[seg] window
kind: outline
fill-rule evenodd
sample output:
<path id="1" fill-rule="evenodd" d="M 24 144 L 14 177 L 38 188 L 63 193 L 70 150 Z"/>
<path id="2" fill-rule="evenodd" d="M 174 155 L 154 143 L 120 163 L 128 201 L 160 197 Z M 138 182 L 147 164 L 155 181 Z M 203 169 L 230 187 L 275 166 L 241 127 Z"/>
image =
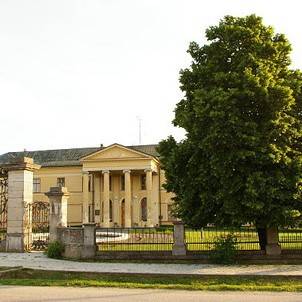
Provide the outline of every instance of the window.
<path id="1" fill-rule="evenodd" d="M 36 193 L 41 192 L 41 179 L 39 178 L 34 178 L 33 181 L 33 192 Z"/>
<path id="2" fill-rule="evenodd" d="M 89 175 L 88 184 L 88 190 L 89 192 L 93 192 L 94 190 L 94 180 L 93 182 L 94 178 L 93 180 L 93 175 Z"/>
<path id="3" fill-rule="evenodd" d="M 141 175 L 140 180 L 141 186 L 141 190 L 146 190 L 146 175 Z"/>
<path id="4" fill-rule="evenodd" d="M 125 176 L 123 175 L 122 174 L 120 178 L 121 182 L 121 191 L 124 191 L 125 189 Z"/>
<path id="5" fill-rule="evenodd" d="M 65 187 L 65 177 L 60 177 L 62 178 L 57 178 L 57 186 L 61 187 Z"/>
<path id="6" fill-rule="evenodd" d="M 95 205 L 91 204 L 89 205 L 88 206 L 88 216 L 89 222 L 94 222 L 94 206 Z"/>
<path id="7" fill-rule="evenodd" d="M 101 222 L 104 222 L 104 216 L 103 218 L 104 214 L 103 216 L 104 210 L 104 204 L 102 201 L 101 206 Z"/>
<path id="8" fill-rule="evenodd" d="M 111 223 L 113 220 L 113 203 L 111 199 L 109 202 L 109 219 Z"/>
<path id="9" fill-rule="evenodd" d="M 141 201 L 141 220 L 143 221 L 147 221 L 147 199 L 145 198 L 144 197 Z"/>
<path id="10" fill-rule="evenodd" d="M 109 179 L 109 191 L 112 191 L 112 177 L 110 174 Z"/>

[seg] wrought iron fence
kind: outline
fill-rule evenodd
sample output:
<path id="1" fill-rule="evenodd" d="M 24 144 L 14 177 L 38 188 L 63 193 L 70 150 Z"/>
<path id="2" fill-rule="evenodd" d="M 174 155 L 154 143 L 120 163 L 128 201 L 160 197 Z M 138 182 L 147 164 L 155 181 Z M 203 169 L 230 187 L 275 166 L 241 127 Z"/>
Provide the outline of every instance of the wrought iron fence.
<path id="1" fill-rule="evenodd" d="M 300 251 L 302 254 L 302 229 L 296 228 L 297 229 L 289 228 L 279 228 L 278 234 L 279 236 L 279 241 L 282 250 L 295 250 L 296 252 Z"/>
<path id="2" fill-rule="evenodd" d="M 236 239 L 236 246 L 237 250 L 260 250 L 258 235 L 256 229 L 251 227 L 229 228 L 210 227 L 206 227 L 198 230 L 195 229 L 185 228 L 185 242 L 187 246 L 188 251 L 209 251 L 213 250 L 217 241 L 221 238 L 225 238 L 230 235 L 233 235 Z"/>
<path id="3" fill-rule="evenodd" d="M 124 251 L 136 251 L 140 252 L 147 251 L 171 251 L 173 243 L 173 228 L 161 227 L 157 228 L 143 227 L 137 227 L 133 228 L 96 228 L 96 242 L 99 251 L 109 251 L 113 252 Z"/>

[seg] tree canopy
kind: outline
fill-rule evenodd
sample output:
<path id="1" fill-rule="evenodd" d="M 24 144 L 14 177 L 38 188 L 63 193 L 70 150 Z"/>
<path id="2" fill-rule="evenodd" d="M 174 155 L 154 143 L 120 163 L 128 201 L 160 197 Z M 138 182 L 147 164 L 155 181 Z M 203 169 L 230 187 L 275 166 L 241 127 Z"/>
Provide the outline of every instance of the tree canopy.
<path id="1" fill-rule="evenodd" d="M 186 129 L 186 138 L 178 143 L 172 136 L 160 142 L 159 149 L 161 162 L 166 174 L 166 189 L 175 194 L 175 213 L 187 224 L 194 227 L 202 227 L 209 223 L 234 226 L 251 222 L 260 227 L 266 227 L 290 224 L 294 213 L 302 212 L 302 72 L 290 68 L 290 55 L 291 47 L 284 34 L 275 34 L 272 27 L 263 25 L 262 18 L 254 15 L 244 17 L 227 16 L 216 26 L 209 27 L 206 31 L 207 44 L 201 46 L 194 42 L 190 44 L 188 52 L 193 59 L 190 67 L 180 72 L 180 84 L 185 97 L 176 105 L 174 125 Z"/>

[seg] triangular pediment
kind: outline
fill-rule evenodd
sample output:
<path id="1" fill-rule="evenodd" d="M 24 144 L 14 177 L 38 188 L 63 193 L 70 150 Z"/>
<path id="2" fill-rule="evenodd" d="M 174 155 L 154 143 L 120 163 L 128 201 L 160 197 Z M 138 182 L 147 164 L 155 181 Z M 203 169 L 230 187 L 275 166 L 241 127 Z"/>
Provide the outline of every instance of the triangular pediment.
<path id="1" fill-rule="evenodd" d="M 146 158 L 152 158 L 152 157 L 148 155 L 143 153 L 123 146 L 118 144 L 113 144 L 101 150 L 97 151 L 82 158 L 81 161 L 90 160 L 95 161 L 99 160 L 118 159 L 125 159 Z"/>

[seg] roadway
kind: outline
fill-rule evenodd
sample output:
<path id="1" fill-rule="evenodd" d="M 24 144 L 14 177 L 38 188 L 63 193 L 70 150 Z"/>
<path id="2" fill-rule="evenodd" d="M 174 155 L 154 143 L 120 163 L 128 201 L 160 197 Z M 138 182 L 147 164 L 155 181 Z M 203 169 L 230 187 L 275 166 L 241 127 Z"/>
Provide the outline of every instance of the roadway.
<path id="1" fill-rule="evenodd" d="M 34 287 L 28 286 L 24 287 L 20 286 L 0 286 L 0 302 L 88 302 L 104 301 L 113 302 L 163 302 L 249 302 L 302 302 L 302 293 L 272 292 L 209 292 L 197 291 L 142 289 L 106 288 L 99 288 L 91 287 L 87 288 L 71 287 Z"/>

